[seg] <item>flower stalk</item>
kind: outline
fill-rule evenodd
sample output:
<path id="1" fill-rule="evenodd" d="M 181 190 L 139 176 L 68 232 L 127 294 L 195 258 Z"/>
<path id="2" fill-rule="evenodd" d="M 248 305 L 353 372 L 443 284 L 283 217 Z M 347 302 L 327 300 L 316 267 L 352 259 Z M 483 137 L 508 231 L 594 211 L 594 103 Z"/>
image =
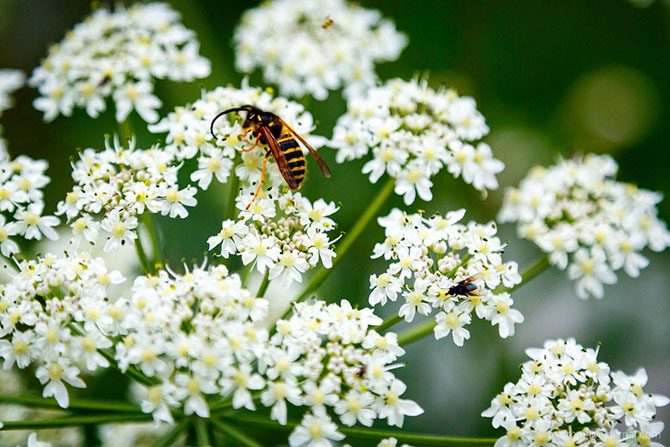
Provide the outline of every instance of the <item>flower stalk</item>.
<path id="1" fill-rule="evenodd" d="M 67 410 L 76 410 L 81 411 L 85 410 L 142 414 L 139 408 L 129 403 L 119 401 L 80 399 L 70 399 Z M 58 405 L 56 401 L 38 396 L 12 395 L 0 395 L 0 403 L 9 404 L 14 404 L 31 407 L 57 409 L 61 409 Z"/>
<path id="2" fill-rule="evenodd" d="M 262 447 L 262 445 L 239 430 L 238 430 L 232 425 L 218 418 L 211 418 L 211 424 L 225 435 L 230 438 L 238 444 L 247 447 Z"/>
<path id="3" fill-rule="evenodd" d="M 91 425 L 116 423 L 139 422 L 150 421 L 153 417 L 149 414 L 129 414 L 108 413 L 104 414 L 85 416 L 73 416 L 56 418 L 39 420 L 11 421 L 3 421 L 2 430 L 34 430 Z"/>
<path id="4" fill-rule="evenodd" d="M 373 218 L 377 215 L 379 210 L 386 201 L 393 191 L 395 182 L 393 178 L 389 178 L 370 205 L 348 233 L 343 238 L 339 244 L 336 251 L 336 255 L 333 259 L 331 268 L 329 269 L 322 267 L 313 275 L 303 291 L 293 302 L 293 304 L 303 301 L 325 281 L 332 271 L 337 263 L 341 260 L 352 245 L 358 238 Z M 292 307 L 289 307 L 280 319 L 284 319 L 288 317 L 292 311 Z"/>
<path id="5" fill-rule="evenodd" d="M 455 447 L 478 446 L 491 446 L 495 443 L 495 439 L 487 438 L 477 438 L 457 437 L 433 435 L 427 435 L 403 432 L 399 431 L 374 429 L 363 427 L 339 427 L 338 430 L 349 437 L 359 439 L 379 440 L 390 437 L 395 437 L 399 442 L 410 443 L 417 446 L 434 446 Z M 297 426 L 296 422 L 289 421 L 284 425 L 264 417 L 244 414 L 246 415 L 225 416 L 221 416 L 221 420 L 233 422 L 237 424 L 245 425 L 283 431 L 291 431 Z"/>

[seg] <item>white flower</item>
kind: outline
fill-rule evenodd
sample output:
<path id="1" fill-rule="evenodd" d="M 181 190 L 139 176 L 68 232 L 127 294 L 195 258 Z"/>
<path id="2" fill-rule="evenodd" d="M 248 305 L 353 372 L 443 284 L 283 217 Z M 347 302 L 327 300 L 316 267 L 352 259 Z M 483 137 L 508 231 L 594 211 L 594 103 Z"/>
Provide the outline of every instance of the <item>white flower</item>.
<path id="1" fill-rule="evenodd" d="M 568 277 L 575 281 L 575 289 L 580 298 L 596 297 L 602 298 L 604 291 L 603 285 L 617 283 L 616 271 L 623 269 L 629 276 L 636 277 L 650 262 L 640 253 L 647 247 L 655 251 L 662 251 L 670 245 L 670 234 L 665 225 L 657 216 L 656 206 L 663 197 L 658 193 L 639 189 L 633 185 L 615 181 L 618 166 L 610 156 L 589 154 L 582 157 L 560 161 L 550 168 L 534 167 L 517 188 L 509 188 L 506 192 L 503 206 L 499 214 L 500 220 L 516 222 L 519 236 L 533 241 L 547 254 L 551 264 L 568 271 Z"/>
<path id="2" fill-rule="evenodd" d="M 100 233 L 108 238 L 105 251 L 116 251 L 123 244 L 131 243 L 137 238 L 138 216 L 145 213 L 159 213 L 172 217 L 184 218 L 188 216 L 187 207 L 195 206 L 197 202 L 195 198 L 196 188 L 189 186 L 181 189 L 177 183 L 179 170 L 182 166 L 172 150 L 163 149 L 156 146 L 146 150 L 136 149 L 134 139 L 129 140 L 126 148 L 115 137 L 112 142 L 107 138 L 103 152 L 89 148 L 80 153 L 80 160 L 74 163 L 72 176 L 75 181 L 75 186 L 58 205 L 58 214 L 65 214 L 71 225 L 76 243 L 83 239 L 93 243 Z"/>
<path id="3" fill-rule="evenodd" d="M 22 71 L 10 69 L 0 69 L 0 117 L 2 117 L 3 112 L 13 106 L 13 102 L 11 96 L 10 96 L 13 91 L 19 88 L 24 84 L 25 77 Z M 0 125 L 0 162 L 6 158 L 6 142 L 3 138 L 3 129 Z"/>
<path id="4" fill-rule="evenodd" d="M 656 408 L 668 404 L 670 400 L 666 396 L 646 394 L 642 388 L 647 382 L 646 374 L 642 368 L 632 377 L 618 371 L 610 374 L 608 365 L 597 361 L 597 350 L 583 348 L 572 339 L 546 341 L 544 347 L 528 349 L 527 354 L 532 359 L 521 366 L 522 374 L 519 382 L 506 384 L 502 393 L 491 401 L 491 405 L 481 416 L 492 418 L 493 427 L 504 427 L 508 432 L 496 442 L 496 446 L 546 445 L 566 446 L 573 445 L 591 445 L 604 447 L 618 445 L 649 445 L 649 433 L 659 437 L 662 426 L 651 427 L 656 416 Z M 642 440 L 641 444 L 631 444 L 635 439 Z"/>
<path id="5" fill-rule="evenodd" d="M 456 177 L 462 176 L 463 180 L 483 192 L 497 188 L 498 184 L 495 176 L 503 170 L 503 163 L 493 157 L 491 149 L 487 144 L 477 141 L 487 134 L 489 130 L 471 98 L 460 97 L 452 90 L 434 90 L 429 87 L 426 80 L 405 81 L 400 79 L 394 79 L 380 86 L 366 89 L 362 94 L 349 97 L 347 112 L 338 119 L 330 144 L 338 151 L 336 157 L 338 163 L 364 157 L 371 152 L 372 158 L 364 164 L 362 173 L 369 174 L 371 183 L 376 183 L 385 173 L 395 179 L 394 193 L 403 196 L 406 205 L 413 204 L 417 196 L 426 202 L 432 199 L 432 177 L 445 168 Z"/>
<path id="6" fill-rule="evenodd" d="M 337 427 L 330 419 L 327 415 L 316 416 L 311 414 L 306 414 L 300 423 L 289 436 L 289 445 L 292 447 L 309 446 L 316 447 L 329 447 L 333 445 L 329 440 L 338 441 L 344 439 L 344 435 L 337 431 Z"/>
<path id="7" fill-rule="evenodd" d="M 64 358 L 60 358 L 52 362 L 47 363 L 37 368 L 35 375 L 41 384 L 45 385 L 42 395 L 45 397 L 54 397 L 61 408 L 67 408 L 69 405 L 69 396 L 66 388 L 64 382 L 74 387 L 81 388 L 85 387 L 84 382 L 78 377 L 79 373 L 79 369 L 74 366 L 70 366 L 69 361 Z"/>
<path id="8" fill-rule="evenodd" d="M 243 72 L 250 72 L 257 68 L 261 69 L 266 82 L 277 84 L 282 94 L 299 97 L 309 94 L 321 100 L 328 96 L 329 91 L 344 86 L 349 95 L 362 90 L 375 82 L 374 63 L 395 60 L 407 43 L 407 38 L 397 31 L 390 20 L 382 18 L 379 12 L 351 4 L 343 0 L 329 0 L 301 1 L 279 0 L 263 4 L 245 12 L 240 25 L 235 31 L 236 68 Z"/>
<path id="9" fill-rule="evenodd" d="M 471 336 L 467 326 L 472 320 L 473 315 L 499 326 L 499 333 L 502 338 L 514 335 L 514 324 L 523 322 L 524 318 L 520 311 L 511 308 L 513 301 L 504 289 L 513 287 L 521 282 L 517 264 L 513 262 L 503 262 L 502 256 L 504 245 L 497 236 L 496 223 L 480 224 L 471 221 L 466 225 L 459 223 L 464 214 L 464 210 L 450 212 L 445 215 L 435 214 L 428 218 L 419 213 L 408 214 L 394 208 L 389 215 L 377 219 L 385 230 L 385 240 L 374 247 L 372 258 L 383 258 L 389 262 L 385 272 L 371 275 L 369 303 L 373 305 L 386 305 L 388 300 L 395 301 L 400 294 L 404 300 L 398 311 L 398 315 L 411 323 L 417 314 L 428 315 L 434 312 L 435 324 L 434 333 L 437 340 L 451 334 L 456 345 L 461 346 Z"/>
<path id="10" fill-rule="evenodd" d="M 156 110 L 162 103 L 153 93 L 153 80 L 166 78 L 177 81 L 187 81 L 208 76 L 210 72 L 210 63 L 198 54 L 199 45 L 194 34 L 183 27 L 179 22 L 179 15 L 166 3 L 136 4 L 128 9 L 118 4 L 113 12 L 106 8 L 99 8 L 83 21 L 68 32 L 66 38 L 51 49 L 49 55 L 33 73 L 30 81 L 31 85 L 37 87 L 41 96 L 34 101 L 35 108 L 43 112 L 45 120 L 50 121 L 60 114 L 70 116 L 75 106 L 85 108 L 88 115 L 95 118 L 106 109 L 106 98 L 112 96 L 116 104 L 116 120 L 122 122 L 134 108 L 146 122 L 154 122 L 159 118 Z"/>
<path id="11" fill-rule="evenodd" d="M 423 409 L 413 401 L 399 398 L 406 391 L 406 385 L 399 380 L 395 379 L 391 384 L 389 388 L 383 395 L 383 401 L 380 401 L 379 417 L 387 419 L 389 425 L 402 427 L 404 420 L 404 416 L 417 416 L 423 413 Z"/>

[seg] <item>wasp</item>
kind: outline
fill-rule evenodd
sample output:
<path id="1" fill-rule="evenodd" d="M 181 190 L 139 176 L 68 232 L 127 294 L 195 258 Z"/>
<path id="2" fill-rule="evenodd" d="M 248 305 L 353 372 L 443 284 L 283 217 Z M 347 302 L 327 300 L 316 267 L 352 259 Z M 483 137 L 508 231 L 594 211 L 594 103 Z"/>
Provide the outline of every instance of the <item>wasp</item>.
<path id="1" fill-rule="evenodd" d="M 233 112 L 246 111 L 247 115 L 242 127 L 243 131 L 239 137 L 243 138 L 250 132 L 255 139 L 253 145 L 242 152 L 247 152 L 256 148 L 259 144 L 267 147 L 262 167 L 261 179 L 253 198 L 246 207 L 247 211 L 258 195 L 265 181 L 265 176 L 267 161 L 272 154 L 282 176 L 292 191 L 299 189 L 306 175 L 306 162 L 300 143 L 309 151 L 317 163 L 324 176 L 330 177 L 331 173 L 330 169 L 326 163 L 306 140 L 292 129 L 284 120 L 274 113 L 262 110 L 252 105 L 243 105 L 238 107 L 227 109 L 217 114 L 211 122 L 210 130 L 215 139 L 214 124 L 219 118 Z"/>
<path id="2" fill-rule="evenodd" d="M 471 296 L 478 295 L 477 286 L 474 282 L 476 275 L 474 275 L 459 281 L 456 285 L 449 287 L 447 294 L 453 296 Z"/>
<path id="3" fill-rule="evenodd" d="M 322 28 L 325 29 L 329 28 L 330 26 L 334 24 L 334 20 L 329 16 L 326 16 L 325 20 L 322 25 Z"/>

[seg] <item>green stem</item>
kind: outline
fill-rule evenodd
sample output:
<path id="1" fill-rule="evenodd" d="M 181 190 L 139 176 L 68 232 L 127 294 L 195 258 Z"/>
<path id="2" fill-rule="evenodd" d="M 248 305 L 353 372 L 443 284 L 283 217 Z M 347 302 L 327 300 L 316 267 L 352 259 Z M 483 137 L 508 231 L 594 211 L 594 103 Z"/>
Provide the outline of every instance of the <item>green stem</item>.
<path id="1" fill-rule="evenodd" d="M 107 414 L 65 417 L 39 420 L 11 421 L 3 421 L 2 430 L 32 430 L 89 425 L 114 423 L 137 422 L 150 421 L 153 415 L 147 414 L 126 414 L 113 413 Z"/>
<path id="2" fill-rule="evenodd" d="M 5 266 L 6 266 L 10 267 L 13 271 L 13 273 L 19 273 L 20 269 L 17 262 L 15 258 L 11 257 L 5 257 L 4 255 L 0 255 L 0 256 L 4 261 Z"/>
<path id="3" fill-rule="evenodd" d="M 394 187 L 394 179 L 390 178 L 384 185 L 359 219 L 338 245 L 336 251 L 336 255 L 333 260 L 330 270 L 322 267 L 313 275 L 302 293 L 293 303 L 301 302 L 320 286 L 330 274 L 333 270 L 336 264 L 338 264 L 352 245 L 358 238 L 388 198 L 392 192 Z M 292 305 L 285 312 L 280 319 L 286 319 L 290 314 L 292 310 Z M 273 327 L 271 332 L 274 333 L 276 327 Z"/>
<path id="4" fill-rule="evenodd" d="M 134 136 L 134 131 L 132 125 L 130 121 L 130 115 L 126 119 L 118 124 L 119 128 L 119 132 L 122 144 L 125 148 L 129 140 Z"/>
<path id="5" fill-rule="evenodd" d="M 239 179 L 234 173 L 229 176 L 227 183 L 229 188 L 228 193 L 228 201 L 225 206 L 226 206 L 225 212 L 224 219 L 228 219 L 237 220 L 236 205 L 236 198 L 238 193 Z"/>
<path id="6" fill-rule="evenodd" d="M 338 430 L 348 436 L 359 439 L 370 439 L 379 440 L 390 437 L 394 437 L 401 443 L 410 443 L 419 446 L 448 446 L 455 447 L 478 446 L 491 446 L 495 443 L 496 439 L 490 438 L 474 438 L 428 435 L 391 430 L 385 430 L 373 429 L 362 427 L 339 427 Z M 277 422 L 263 416 L 251 415 L 236 415 L 222 418 L 237 424 L 242 424 L 284 431 L 292 431 L 298 424 L 295 422 L 289 422 L 285 425 L 282 425 Z"/>
<path id="7" fill-rule="evenodd" d="M 513 286 L 509 288 L 504 288 L 504 291 L 511 292 L 517 289 L 526 284 L 549 268 L 551 267 L 548 256 L 544 255 L 528 267 L 522 274 L 522 279 L 520 283 Z"/>
<path id="8" fill-rule="evenodd" d="M 137 238 L 135 240 L 135 246 L 138 257 L 143 270 L 145 273 L 149 274 L 153 272 L 153 269 L 151 269 L 151 264 L 147 256 L 144 248 L 141 241 L 141 237 L 138 230 Z"/>
<path id="9" fill-rule="evenodd" d="M 239 445 L 250 447 L 262 447 L 262 445 L 244 433 L 238 430 L 233 426 L 217 418 L 213 418 L 211 421 L 212 425 L 218 429 L 223 433 L 229 437 Z"/>
<path id="10" fill-rule="evenodd" d="M 265 294 L 269 285 L 270 282 L 269 277 L 269 271 L 270 270 L 266 271 L 263 277 L 262 281 L 256 294 L 257 299 L 258 298 L 262 298 Z"/>
<path id="11" fill-rule="evenodd" d="M 527 268 L 522 274 L 522 281 L 514 286 L 509 288 L 502 286 L 495 289 L 494 293 L 512 292 L 531 281 L 531 280 L 550 267 L 550 264 L 547 256 L 543 256 Z M 405 345 L 418 340 L 431 333 L 436 325 L 435 320 L 427 320 L 401 333 L 398 337 L 398 345 Z"/>
<path id="12" fill-rule="evenodd" d="M 192 422 L 194 427 L 196 438 L 196 447 L 211 447 L 211 443 L 209 439 L 208 428 L 208 421 L 200 417 L 193 417 Z"/>
<path id="13" fill-rule="evenodd" d="M 379 333 L 381 333 L 385 331 L 403 320 L 403 317 L 402 317 L 398 315 L 394 315 L 394 316 L 388 318 L 383 321 L 380 325 L 375 328 L 374 329 Z"/>
<path id="14" fill-rule="evenodd" d="M 152 447 L 168 447 L 174 444 L 180 435 L 184 431 L 189 421 L 185 418 L 177 422 L 175 426 L 168 432 L 156 440 Z"/>
<path id="15" fill-rule="evenodd" d="M 436 322 L 431 319 L 418 324 L 403 332 L 399 335 L 397 340 L 399 345 L 405 345 L 416 341 L 433 332 L 433 328 L 436 326 Z"/>
<path id="16" fill-rule="evenodd" d="M 146 212 L 140 217 L 142 222 L 149 234 L 152 248 L 152 253 L 153 257 L 154 267 L 162 263 L 163 257 L 157 231 L 156 230 L 153 217 L 150 213 Z"/>
<path id="17" fill-rule="evenodd" d="M 131 404 L 119 401 L 118 402 L 103 400 L 77 399 L 71 399 L 67 410 L 84 410 L 99 411 L 133 413 L 142 414 L 139 408 Z M 14 404 L 32 407 L 61 409 L 55 401 L 51 399 L 47 399 L 37 396 L 0 395 L 0 403 L 9 404 Z"/>
<path id="18" fill-rule="evenodd" d="M 147 377 L 132 365 L 130 365 L 124 372 L 119 367 L 113 353 L 110 349 L 98 349 L 98 351 L 103 357 L 109 361 L 110 365 L 122 373 L 142 384 L 148 386 L 155 385 L 159 383 L 158 379 Z M 84 332 L 75 324 L 72 323 L 68 325 L 75 334 L 82 336 Z"/>

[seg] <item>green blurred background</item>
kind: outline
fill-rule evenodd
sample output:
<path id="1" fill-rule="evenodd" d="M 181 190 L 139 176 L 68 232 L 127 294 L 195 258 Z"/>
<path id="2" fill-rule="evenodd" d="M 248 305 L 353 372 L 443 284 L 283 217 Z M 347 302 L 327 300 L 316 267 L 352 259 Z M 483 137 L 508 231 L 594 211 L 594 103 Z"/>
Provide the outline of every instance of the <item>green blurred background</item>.
<path id="1" fill-rule="evenodd" d="M 398 61 L 380 66 L 378 72 L 383 79 L 429 74 L 433 86 L 446 85 L 475 98 L 492 131 L 487 140 L 507 168 L 498 178 L 502 186 L 516 185 L 533 164 L 551 164 L 560 155 L 592 151 L 612 154 L 620 164 L 619 179 L 664 192 L 670 191 L 670 125 L 670 6 L 659 1 L 644 9 L 623 0 L 597 1 L 478 0 L 468 1 L 428 1 L 379 0 L 360 2 L 365 6 L 379 9 L 409 36 L 409 44 Z M 652 264 L 636 281 L 621 275 L 618 284 L 607 288 L 605 300 L 582 302 L 576 297 L 564 273 L 552 270 L 513 296 L 526 321 L 511 340 L 499 340 L 496 329 L 474 323 L 472 339 L 459 349 L 449 341 L 424 340 L 409 347 L 405 367 L 399 374 L 409 385 L 408 394 L 427 410 L 423 416 L 405 421 L 408 430 L 458 435 L 494 435 L 489 422 L 478 416 L 505 382 L 518 379 L 518 364 L 525 360 L 523 349 L 540 345 L 546 338 L 575 336 L 584 346 L 602 343 L 600 358 L 630 374 L 639 366 L 646 366 L 650 377 L 649 391 L 670 395 L 670 287 L 668 280 L 670 253 L 649 254 Z M 47 189 L 47 207 L 50 211 L 71 187 L 69 160 L 78 147 L 102 147 L 104 134 L 116 132 L 112 106 L 100 119 L 90 120 L 81 109 L 72 117 L 45 124 L 31 104 L 37 93 L 28 87 L 16 93 L 16 106 L 5 113 L 2 122 L 12 155 L 22 153 L 49 160 L 52 182 Z M 21 68 L 29 74 L 45 54 L 49 44 L 60 40 L 66 31 L 91 10 L 89 1 L 35 0 L 0 0 L 0 68 Z M 245 1 L 177 0 L 169 2 L 183 14 L 183 23 L 197 33 L 202 43 L 202 53 L 214 63 L 211 77 L 192 84 L 158 82 L 157 93 L 164 103 L 163 116 L 175 106 L 194 101 L 202 90 L 229 83 L 238 85 L 242 76 L 234 70 L 231 42 L 234 28 L 243 10 L 258 3 Z M 198 194 L 199 205 L 186 221 L 159 221 L 170 259 L 175 263 L 183 259 L 201 259 L 207 237 L 219 230 L 225 198 L 220 187 Z M 331 180 L 313 175 L 302 190 L 309 198 L 324 197 L 343 205 L 335 217 L 343 231 L 348 230 L 378 189 L 360 173 L 362 162 L 335 165 L 333 151 L 323 150 L 334 171 Z M 384 268 L 367 259 L 374 243 L 383 237 L 376 224 L 371 226 L 318 292 L 320 296 L 366 304 L 369 275 Z M 417 202 L 408 211 L 422 208 L 430 212 L 466 207 L 467 217 L 484 221 L 494 218 L 501 201 L 503 188 L 484 199 L 472 188 L 444 173 L 434 178 L 435 200 L 429 204 Z M 318 133 L 327 136 L 345 106 L 337 92 L 324 101 L 308 104 L 319 124 Z M 533 246 L 517 239 L 511 226 L 501 227 L 502 238 L 511 241 L 507 259 L 517 259 L 523 269 L 540 254 Z M 143 122 L 135 115 L 131 116 L 142 147 L 161 139 L 143 130 Z M 670 218 L 670 200 L 659 205 L 663 220 Z M 670 411 L 665 407 L 658 416 L 668 425 Z M 385 207 L 384 212 L 402 203 L 395 197 Z M 670 441 L 668 428 L 663 441 Z"/>

